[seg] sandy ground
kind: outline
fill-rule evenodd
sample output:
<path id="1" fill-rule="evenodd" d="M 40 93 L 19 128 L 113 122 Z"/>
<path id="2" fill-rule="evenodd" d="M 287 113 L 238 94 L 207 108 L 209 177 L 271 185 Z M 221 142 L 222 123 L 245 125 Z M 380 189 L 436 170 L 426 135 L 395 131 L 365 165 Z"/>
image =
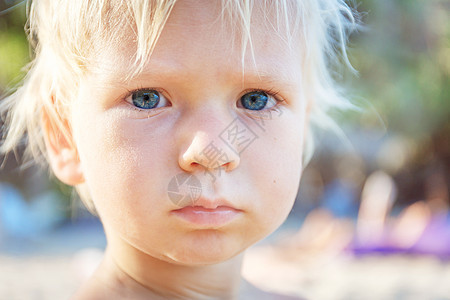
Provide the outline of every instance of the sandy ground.
<path id="1" fill-rule="evenodd" d="M 419 300 L 432 299 L 450 299 L 450 262 L 441 262 L 433 258 L 392 256 L 387 257 L 371 256 L 362 258 L 340 257 L 332 261 L 310 262 L 308 266 L 301 268 L 286 261 L 278 259 L 267 253 L 268 248 L 261 248 L 255 247 L 248 253 L 244 273 L 249 280 L 263 288 L 269 290 L 299 295 L 307 299 L 415 299 Z M 80 279 L 74 264 L 74 256 L 8 256 L 0 255 L 0 299 L 68 299 L 80 284 Z"/>
<path id="2" fill-rule="evenodd" d="M 378 299 L 427 300 L 450 299 L 450 263 L 441 261 L 432 257 L 380 256 L 367 256 L 358 258 L 347 255 L 340 255 L 331 259 L 322 257 L 299 263 L 293 263 L 280 257 L 269 248 L 254 248 L 249 252 L 244 270 L 244 274 L 251 282 L 262 287 L 266 284 L 267 289 L 301 296 L 307 299 L 353 300 L 366 299 L 380 300 Z M 264 269 L 270 266 L 271 273 Z"/>
<path id="3" fill-rule="evenodd" d="M 306 253 L 287 250 L 275 245 L 270 240 L 259 244 L 248 250 L 243 270 L 244 276 L 250 281 L 264 289 L 298 295 L 307 299 L 354 300 L 375 299 L 407 299 L 416 300 L 437 299 L 450 299 L 450 261 L 441 261 L 434 257 L 393 255 L 389 256 L 369 256 L 357 257 L 343 253 Z M 96 224 L 93 228 L 65 229 L 55 234 L 33 241 L 14 241 L 7 246 L 4 244 L 9 240 L 3 239 L 0 249 L 0 299 L 68 299 L 80 284 L 83 274 L 88 273 L 101 256 L 104 239 L 101 231 Z"/>

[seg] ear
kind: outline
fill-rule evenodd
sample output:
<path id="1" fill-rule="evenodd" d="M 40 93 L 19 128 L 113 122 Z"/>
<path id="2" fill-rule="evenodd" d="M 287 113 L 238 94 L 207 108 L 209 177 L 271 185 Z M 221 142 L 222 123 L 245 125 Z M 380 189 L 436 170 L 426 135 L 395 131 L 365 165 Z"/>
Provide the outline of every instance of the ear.
<path id="1" fill-rule="evenodd" d="M 71 137 L 71 129 L 67 120 L 63 120 L 55 111 L 50 112 L 45 108 L 42 109 L 42 120 L 43 133 L 46 147 L 51 168 L 58 179 L 64 183 L 73 186 L 79 185 L 84 182 L 84 176 L 81 168 L 81 164 L 76 147 Z"/>

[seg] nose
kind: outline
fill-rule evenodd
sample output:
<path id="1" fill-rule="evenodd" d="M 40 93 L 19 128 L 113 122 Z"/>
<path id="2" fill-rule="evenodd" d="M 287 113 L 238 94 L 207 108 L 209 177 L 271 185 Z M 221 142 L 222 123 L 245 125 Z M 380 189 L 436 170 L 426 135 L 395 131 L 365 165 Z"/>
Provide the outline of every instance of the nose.
<path id="1" fill-rule="evenodd" d="M 181 152 L 179 156 L 179 166 L 184 170 L 191 173 L 202 169 L 208 171 L 223 168 L 225 172 L 229 172 L 237 168 L 240 162 L 240 156 L 235 147 L 231 144 L 221 139 L 221 131 L 212 129 L 218 127 L 213 125 L 209 129 L 197 130 L 191 135 L 186 150 Z M 209 125 L 204 124 L 205 127 Z"/>

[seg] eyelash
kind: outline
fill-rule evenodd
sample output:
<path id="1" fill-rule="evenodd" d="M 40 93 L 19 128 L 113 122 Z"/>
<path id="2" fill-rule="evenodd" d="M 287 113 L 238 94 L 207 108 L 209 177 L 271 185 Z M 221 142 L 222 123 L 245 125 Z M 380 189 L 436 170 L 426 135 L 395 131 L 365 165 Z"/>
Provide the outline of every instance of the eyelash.
<path id="1" fill-rule="evenodd" d="M 270 111 L 270 112 L 279 110 L 279 104 L 286 101 L 279 95 L 280 91 L 272 88 L 271 89 L 255 88 L 251 88 L 253 89 L 246 90 L 238 97 L 238 101 L 241 101 L 241 99 L 245 94 L 253 92 L 263 92 L 276 101 L 275 105 L 269 108 L 265 108 L 261 110 L 257 110 L 253 111 L 246 109 L 247 112 L 251 114 L 257 114 L 262 111 Z M 165 96 L 166 92 L 158 88 L 152 88 L 141 86 L 135 89 L 131 90 L 127 89 L 127 93 L 123 98 L 123 100 L 131 105 L 135 111 L 140 112 L 145 112 L 149 115 L 151 111 L 157 110 L 159 108 L 147 109 L 142 109 L 135 106 L 126 99 L 131 96 L 135 93 L 142 91 L 154 90 L 167 99 L 168 103 L 170 100 Z"/>
<path id="2" fill-rule="evenodd" d="M 240 96 L 238 101 L 240 101 L 240 100 L 245 94 L 253 92 L 263 92 L 276 101 L 276 104 L 271 108 L 263 109 L 259 111 L 262 111 L 266 110 L 268 111 L 277 108 L 280 102 L 281 103 L 285 101 L 280 95 L 280 91 L 272 88 L 271 89 L 257 88 L 251 88 L 253 89 L 245 90 Z"/>
<path id="3" fill-rule="evenodd" d="M 162 96 L 169 102 L 168 97 L 164 96 L 167 94 L 163 89 L 149 87 L 139 86 L 138 88 L 131 90 L 127 89 L 127 93 L 125 95 L 122 99 L 125 102 L 132 106 L 133 109 L 138 112 L 144 112 L 148 114 L 149 115 L 153 112 L 157 110 L 158 110 L 158 108 L 148 109 L 142 109 L 135 106 L 127 100 L 130 97 L 135 93 L 137 93 L 143 91 L 147 91 L 151 90 L 156 91 Z"/>

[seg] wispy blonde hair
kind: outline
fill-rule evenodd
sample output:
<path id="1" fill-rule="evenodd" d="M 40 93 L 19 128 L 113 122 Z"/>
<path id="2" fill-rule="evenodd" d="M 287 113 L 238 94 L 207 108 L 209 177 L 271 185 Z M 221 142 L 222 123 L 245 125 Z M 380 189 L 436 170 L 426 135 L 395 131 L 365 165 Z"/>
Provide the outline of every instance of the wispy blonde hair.
<path id="1" fill-rule="evenodd" d="M 100 53 L 105 45 L 116 45 L 125 39 L 129 39 L 128 32 L 123 28 L 130 28 L 134 34 L 132 38 L 136 45 L 135 62 L 138 72 L 150 55 L 177 0 L 83 0 L 69 1 L 35 0 L 28 3 L 28 22 L 26 26 L 29 40 L 34 50 L 34 56 L 22 85 L 2 100 L 0 110 L 4 125 L 0 153 L 7 153 L 13 151 L 21 144 L 26 144 L 25 156 L 45 166 L 48 165 L 48 156 L 43 137 L 41 120 L 43 109 L 48 114 L 52 125 L 69 143 L 73 142 L 65 122 L 71 103 L 77 96 L 77 88 L 82 77 L 88 71 L 90 59 Z M 334 79 L 332 71 L 336 65 L 342 64 L 352 68 L 347 57 L 346 46 L 349 34 L 358 27 L 354 9 L 343 0 L 221 0 L 222 10 L 222 22 L 229 21 L 241 35 L 242 49 L 251 48 L 251 22 L 253 5 L 257 2 L 263 2 L 266 11 L 276 15 L 277 31 L 285 31 L 288 39 L 296 35 L 303 39 L 304 45 L 299 51 L 303 51 L 304 61 L 305 85 L 309 87 L 313 101 L 310 120 L 315 126 L 336 128 L 335 124 L 329 116 L 329 111 L 334 108 L 346 109 L 352 106 L 343 94 Z M 312 153 L 312 147 L 308 147 L 307 156 Z"/>

